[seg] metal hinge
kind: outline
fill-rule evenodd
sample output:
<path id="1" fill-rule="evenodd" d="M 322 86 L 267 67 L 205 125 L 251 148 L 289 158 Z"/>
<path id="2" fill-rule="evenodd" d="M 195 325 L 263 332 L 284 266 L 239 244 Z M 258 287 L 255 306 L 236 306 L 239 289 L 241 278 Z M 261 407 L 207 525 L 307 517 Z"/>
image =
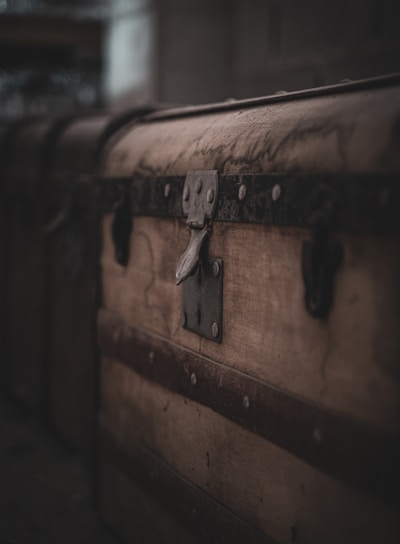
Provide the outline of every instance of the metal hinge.
<path id="1" fill-rule="evenodd" d="M 179 261 L 176 272 L 176 281 L 177 285 L 183 282 L 183 327 L 202 336 L 218 342 L 222 341 L 222 300 L 223 260 L 218 258 L 209 258 L 206 253 L 205 242 L 211 231 L 211 222 L 215 215 L 218 201 L 218 174 L 216 170 L 210 171 L 192 171 L 187 174 L 183 188 L 182 201 L 183 214 L 187 219 L 186 223 L 190 229 L 191 234 L 189 243 Z"/>
<path id="2" fill-rule="evenodd" d="M 114 255 L 116 262 L 122 266 L 127 266 L 130 254 L 130 239 L 133 226 L 133 217 L 130 204 L 128 191 L 123 187 L 121 186 L 118 204 L 116 206 L 113 219 L 112 221 L 111 232 L 114 245 Z"/>
<path id="3" fill-rule="evenodd" d="M 304 240 L 302 246 L 302 272 L 305 290 L 304 297 L 306 308 L 311 317 L 324 319 L 329 313 L 333 304 L 335 274 L 341 263 L 343 251 L 341 244 L 330 236 L 330 228 L 334 222 L 337 200 L 329 188 L 322 184 L 317 189 L 311 196 L 309 200 L 309 213 L 308 222 L 314 231 L 311 240 Z"/>

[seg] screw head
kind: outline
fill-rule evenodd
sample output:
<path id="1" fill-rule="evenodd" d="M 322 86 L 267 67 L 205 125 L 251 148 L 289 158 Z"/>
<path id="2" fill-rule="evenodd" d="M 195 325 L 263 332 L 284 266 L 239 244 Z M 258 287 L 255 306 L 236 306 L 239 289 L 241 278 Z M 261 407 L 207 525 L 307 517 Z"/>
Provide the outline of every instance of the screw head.
<path id="1" fill-rule="evenodd" d="M 164 197 L 167 198 L 169 197 L 171 188 L 169 183 L 167 183 L 164 188 Z"/>
<path id="2" fill-rule="evenodd" d="M 273 186 L 272 191 L 272 197 L 273 201 L 277 201 L 279 198 L 281 194 L 281 189 L 280 185 L 277 184 Z"/>
<path id="3" fill-rule="evenodd" d="M 242 402 L 243 408 L 247 411 L 249 410 L 250 406 L 250 400 L 248 396 L 246 396 L 248 395 L 244 396 Z"/>
<path id="4" fill-rule="evenodd" d="M 195 386 L 197 383 L 197 378 L 195 374 L 196 373 L 192 373 L 190 376 L 190 381 L 193 386 Z"/>
<path id="5" fill-rule="evenodd" d="M 214 200 L 214 190 L 215 189 L 211 188 L 207 191 L 207 201 L 208 203 L 212 203 Z"/>
<path id="6" fill-rule="evenodd" d="M 188 186 L 187 185 L 184 187 L 183 194 L 183 200 L 186 201 L 189 199 L 190 194 L 190 190 Z"/>
<path id="7" fill-rule="evenodd" d="M 153 365 L 154 363 L 154 361 L 155 357 L 154 352 L 150 351 L 148 355 L 148 359 L 150 364 Z"/>
<path id="8" fill-rule="evenodd" d="M 212 336 L 215 338 L 217 338 L 219 334 L 219 328 L 218 323 L 214 321 L 212 324 Z"/>
<path id="9" fill-rule="evenodd" d="M 202 178 L 198 178 L 195 184 L 195 190 L 197 193 L 201 193 L 199 192 L 201 191 L 203 182 L 202 183 Z"/>
<path id="10" fill-rule="evenodd" d="M 219 261 L 214 261 L 212 265 L 212 272 L 214 277 L 217 278 L 219 276 L 220 272 L 220 266 L 218 262 Z"/>
<path id="11" fill-rule="evenodd" d="M 239 188 L 238 195 L 239 200 L 242 201 L 245 199 L 247 191 L 247 188 L 245 184 L 241 184 Z"/>

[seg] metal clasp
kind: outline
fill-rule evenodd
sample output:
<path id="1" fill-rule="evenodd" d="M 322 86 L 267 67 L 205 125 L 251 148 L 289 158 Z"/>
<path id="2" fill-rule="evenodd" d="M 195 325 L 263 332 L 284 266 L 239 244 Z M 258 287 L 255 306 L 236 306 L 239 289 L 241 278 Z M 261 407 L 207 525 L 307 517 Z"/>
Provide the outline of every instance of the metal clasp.
<path id="1" fill-rule="evenodd" d="M 216 257 L 210 258 L 203 249 L 204 243 L 211 230 L 210 222 L 214 217 L 216 212 L 218 199 L 218 171 L 192 171 L 187 174 L 183 189 L 182 201 L 183 213 L 188 218 L 186 222 L 191 231 L 190 241 L 179 261 L 176 272 L 176 279 L 177 285 L 184 282 L 182 291 L 183 301 L 183 327 L 199 335 L 219 343 L 222 341 L 222 304 L 223 282 L 223 260 Z"/>
<path id="2" fill-rule="evenodd" d="M 186 222 L 191 230 L 191 235 L 189 243 L 178 263 L 176 271 L 176 284 L 178 285 L 195 273 L 199 263 L 201 249 L 205 240 L 209 233 L 208 225 L 215 215 L 218 199 L 218 174 L 216 170 L 209 171 L 192 171 L 187 173 L 183 189 L 182 201 L 183 215 L 188 218 Z"/>

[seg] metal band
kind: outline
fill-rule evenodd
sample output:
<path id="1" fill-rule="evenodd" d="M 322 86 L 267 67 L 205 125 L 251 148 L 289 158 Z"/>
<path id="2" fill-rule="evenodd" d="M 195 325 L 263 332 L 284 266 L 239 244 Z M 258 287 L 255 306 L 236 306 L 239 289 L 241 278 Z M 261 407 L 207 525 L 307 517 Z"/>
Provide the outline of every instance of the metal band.
<path id="1" fill-rule="evenodd" d="M 200 537 L 201 542 L 228 542 L 234 544 L 250 543 L 255 544 L 273 544 L 271 539 L 261 533 L 177 473 L 148 450 L 137 442 L 129 441 L 129 450 L 121 446 L 108 427 L 105 420 L 100 419 L 100 441 L 101 453 L 127 474 L 138 487 L 151 496 L 168 512 L 179 519 L 187 528 Z M 175 535 L 171 535 L 172 543 Z"/>
<path id="2" fill-rule="evenodd" d="M 398 477 L 399 441 L 398 436 L 379 430 L 338 414 L 281 390 L 152 335 L 131 328 L 105 310 L 101 310 L 99 318 L 99 341 L 103 353 L 122 362 L 146 378 L 210 408 L 245 428 L 292 453 L 306 462 L 334 477 L 388 501 L 394 501 L 398 494 Z"/>
<path id="3" fill-rule="evenodd" d="M 214 220 L 269 225 L 301 227 L 314 227 L 321 224 L 336 230 L 395 235 L 400 234 L 400 189 L 399 176 L 392 174 L 331 174 L 327 175 L 307 174 L 246 174 L 242 175 L 219 175 L 219 195 L 218 206 Z M 182 218 L 182 193 L 185 176 L 163 176 L 157 177 L 112 178 L 97 181 L 93 189 L 94 195 L 85 201 L 88 206 L 91 201 L 98 211 L 105 211 L 114 209 L 122 194 L 129 192 L 132 214 L 137 215 Z"/>
<path id="4" fill-rule="evenodd" d="M 232 100 L 211 104 L 203 104 L 195 106 L 189 106 L 155 111 L 144 117 L 140 122 L 151 122 L 197 115 L 216 113 L 275 104 L 327 95 L 342 94 L 350 92 L 366 90 L 400 84 L 400 73 L 394 73 L 387 75 L 339 83 L 295 91 L 278 93 L 261 97 L 238 100 Z"/>

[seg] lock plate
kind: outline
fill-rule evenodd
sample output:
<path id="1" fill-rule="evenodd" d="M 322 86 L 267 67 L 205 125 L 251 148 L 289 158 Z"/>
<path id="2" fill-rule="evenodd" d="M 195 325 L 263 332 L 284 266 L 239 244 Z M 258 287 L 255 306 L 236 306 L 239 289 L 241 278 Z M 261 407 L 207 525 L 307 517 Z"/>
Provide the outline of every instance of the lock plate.
<path id="1" fill-rule="evenodd" d="M 221 343 L 222 339 L 222 308 L 223 286 L 223 261 L 219 258 L 209 258 L 203 257 L 200 261 L 195 273 L 184 281 L 182 285 L 183 301 L 183 327 L 188 330 L 208 339 Z"/>

